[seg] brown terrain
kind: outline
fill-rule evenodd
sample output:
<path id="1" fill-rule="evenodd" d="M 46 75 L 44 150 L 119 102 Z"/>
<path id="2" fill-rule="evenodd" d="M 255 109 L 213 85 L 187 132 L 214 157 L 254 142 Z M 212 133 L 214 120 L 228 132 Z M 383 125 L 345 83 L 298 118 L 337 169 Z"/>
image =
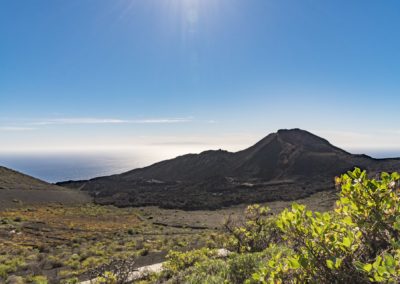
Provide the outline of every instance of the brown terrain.
<path id="1" fill-rule="evenodd" d="M 312 210 L 325 211 L 332 209 L 338 193 L 334 188 L 333 177 L 357 166 L 368 170 L 371 175 L 383 171 L 400 171 L 400 159 L 374 159 L 364 155 L 353 155 L 333 146 L 327 141 L 303 130 L 281 130 L 268 136 L 252 147 L 236 153 L 221 151 L 207 151 L 197 155 L 190 154 L 118 175 L 93 179 L 88 181 L 71 181 L 54 185 L 0 166 L 0 283 L 17 276 L 27 282 L 42 283 L 37 281 L 44 277 L 50 283 L 72 283 L 93 278 L 93 273 L 98 267 L 119 259 L 133 259 L 135 267 L 161 262 L 169 250 L 188 250 L 201 247 L 220 248 L 224 242 L 224 223 L 231 218 L 240 220 L 247 204 L 257 203 L 269 206 L 274 215 L 291 205 L 293 199 Z"/>
<path id="2" fill-rule="evenodd" d="M 133 206 L 158 206 L 164 208 L 171 208 L 189 210 L 213 210 L 240 204 L 246 204 L 276 201 L 290 201 L 307 197 L 315 193 L 332 189 L 334 177 L 354 168 L 359 167 L 367 170 L 372 174 L 382 171 L 400 171 L 400 159 L 375 159 L 365 155 L 354 155 L 332 145 L 326 140 L 303 130 L 297 129 L 290 130 L 280 130 L 267 136 L 256 144 L 244 150 L 234 153 L 220 150 L 216 151 L 206 151 L 200 154 L 189 154 L 117 175 L 97 178 L 86 181 L 72 181 L 57 183 L 60 185 L 85 191 L 94 197 L 94 202 L 98 204 L 112 204 L 120 207 Z"/>
<path id="3" fill-rule="evenodd" d="M 78 204 L 90 202 L 91 198 L 86 193 L 61 187 L 56 185 L 50 184 L 32 177 L 4 167 L 0 167 L 0 208 L 4 209 L 5 208 L 18 207 L 31 204 L 39 204 L 58 203 L 67 205 L 70 204 Z"/>

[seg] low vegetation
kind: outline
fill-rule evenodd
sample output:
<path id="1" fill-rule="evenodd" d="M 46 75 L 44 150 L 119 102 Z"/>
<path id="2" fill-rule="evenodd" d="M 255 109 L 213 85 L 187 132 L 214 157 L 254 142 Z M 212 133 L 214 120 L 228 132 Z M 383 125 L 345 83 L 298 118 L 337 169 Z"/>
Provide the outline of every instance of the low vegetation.
<path id="1" fill-rule="evenodd" d="M 209 237 L 214 232 L 206 229 L 200 231 L 187 228 L 180 228 L 154 225 L 141 210 L 132 208 L 118 208 L 111 206 L 89 205 L 76 207 L 56 205 L 45 207 L 41 206 L 9 210 L 0 212 L 0 283 L 8 282 L 13 283 L 75 283 L 98 276 L 110 275 L 110 271 L 119 274 L 127 269 L 119 267 L 129 267 L 130 271 L 134 267 L 163 261 L 168 250 L 187 250 L 207 245 L 216 246 L 210 243 Z"/>
<path id="2" fill-rule="evenodd" d="M 336 179 L 336 184 L 341 190 L 334 211 L 322 213 L 307 210 L 306 206 L 294 203 L 291 209 L 286 209 L 277 216 L 269 216 L 268 208 L 255 205 L 248 208 L 245 221 L 242 225 L 232 226 L 232 222 L 227 223 L 228 234 L 226 246 L 235 251 L 226 260 L 218 259 L 211 253 L 206 250 L 170 254 L 164 270 L 153 282 L 166 283 L 377 283 L 400 283 L 400 175 L 396 173 L 382 173 L 379 178 L 369 179 L 365 171 L 356 169 Z"/>
<path id="3" fill-rule="evenodd" d="M 159 226 L 152 222 L 153 218 L 145 215 L 143 211 L 131 208 L 119 209 L 114 207 L 89 205 L 85 207 L 74 208 L 54 207 L 7 211 L 0 213 L 2 233 L 8 231 L 8 242 L 2 242 L 0 249 L 0 276 L 3 281 L 10 279 L 16 283 L 73 283 L 97 276 L 101 283 L 124 283 L 130 271 L 139 265 L 141 259 L 159 254 L 159 258 L 151 258 L 147 263 L 142 261 L 141 266 L 165 260 L 162 272 L 149 275 L 139 283 L 216 283 L 400 283 L 400 175 L 396 173 L 383 173 L 378 177 L 370 178 L 364 170 L 356 169 L 335 179 L 338 194 L 336 204 L 332 210 L 325 212 L 309 210 L 307 206 L 295 203 L 289 208 L 277 213 L 262 205 L 250 205 L 244 214 L 229 217 L 221 228 L 198 230 L 184 226 Z M 215 248 L 227 248 L 231 253 L 224 257 L 220 256 Z"/>

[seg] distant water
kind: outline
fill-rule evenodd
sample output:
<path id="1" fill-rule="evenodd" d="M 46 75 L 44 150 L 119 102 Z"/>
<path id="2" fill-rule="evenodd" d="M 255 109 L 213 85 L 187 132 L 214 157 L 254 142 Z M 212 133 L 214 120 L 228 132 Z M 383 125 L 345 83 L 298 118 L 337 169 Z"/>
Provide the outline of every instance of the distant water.
<path id="1" fill-rule="evenodd" d="M 382 158 L 380 159 L 387 158 L 400 158 L 400 149 L 398 150 L 382 150 L 378 149 L 380 150 L 366 150 L 362 151 L 358 150 L 350 151 L 352 150 L 348 151 L 355 154 L 365 154 L 374 158 Z"/>
<path id="2" fill-rule="evenodd" d="M 137 151 L 126 153 L 98 153 L 84 154 L 80 153 L 64 154 L 0 154 L 0 165 L 5 166 L 41 179 L 50 182 L 85 179 L 101 176 L 121 173 L 132 169 L 149 165 L 155 162 L 193 151 L 179 149 L 171 153 L 152 151 Z M 400 157 L 400 150 L 388 151 L 377 150 L 359 151 L 353 150 L 352 153 L 365 153 L 373 157 L 378 158 Z"/>
<path id="3" fill-rule="evenodd" d="M 156 157 L 145 154 L 138 153 L 132 154 L 124 154 L 126 155 L 118 154 L 46 154 L 41 155 L 23 154 L 14 155 L 4 154 L 0 154 L 0 165 L 22 172 L 49 182 L 55 182 L 69 180 L 89 179 L 94 177 L 121 173 L 132 169 L 145 166 L 157 161 Z"/>

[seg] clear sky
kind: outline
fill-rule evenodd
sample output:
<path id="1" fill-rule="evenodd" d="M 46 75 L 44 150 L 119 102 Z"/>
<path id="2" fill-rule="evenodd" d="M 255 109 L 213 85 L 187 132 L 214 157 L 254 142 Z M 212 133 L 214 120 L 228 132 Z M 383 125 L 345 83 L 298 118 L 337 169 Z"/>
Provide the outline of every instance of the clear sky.
<path id="1" fill-rule="evenodd" d="M 155 147 L 178 147 L 176 153 L 211 148 L 239 149 L 278 129 L 299 127 L 314 132 L 347 149 L 367 152 L 371 149 L 391 150 L 400 148 L 400 1 L 396 0 L 197 0 L 1 0 L 0 5 L 0 148 L 2 152 L 31 151 L 60 151 L 126 149 L 151 145 Z"/>

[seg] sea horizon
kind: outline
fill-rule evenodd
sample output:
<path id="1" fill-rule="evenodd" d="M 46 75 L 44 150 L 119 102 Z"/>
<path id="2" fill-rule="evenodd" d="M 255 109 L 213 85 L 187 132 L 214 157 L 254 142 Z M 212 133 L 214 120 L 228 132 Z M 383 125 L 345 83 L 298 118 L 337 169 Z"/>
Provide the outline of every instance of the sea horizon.
<path id="1" fill-rule="evenodd" d="M 84 180 L 102 176 L 118 174 L 138 168 L 145 167 L 163 160 L 174 158 L 181 155 L 192 153 L 199 153 L 204 149 L 189 149 L 185 152 L 175 149 L 168 151 L 161 151 L 159 148 L 150 150 L 111 151 L 91 152 L 84 153 L 78 152 L 27 153 L 0 153 L 0 165 L 18 171 L 25 173 L 39 179 L 52 183 L 71 180 Z M 400 158 L 400 149 L 393 149 L 389 150 L 381 149 L 345 149 L 352 154 L 365 154 L 374 158 L 380 159 L 387 158 Z"/>

